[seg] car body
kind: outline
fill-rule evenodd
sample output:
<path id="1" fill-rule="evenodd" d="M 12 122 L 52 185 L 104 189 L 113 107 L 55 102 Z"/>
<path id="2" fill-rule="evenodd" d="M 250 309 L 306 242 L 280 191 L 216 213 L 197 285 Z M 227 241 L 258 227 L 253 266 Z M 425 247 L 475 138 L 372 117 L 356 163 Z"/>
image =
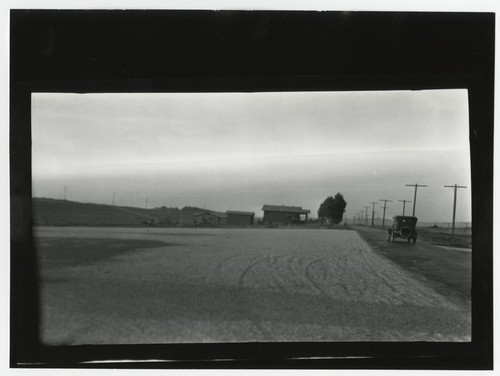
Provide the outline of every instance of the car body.
<path id="1" fill-rule="evenodd" d="M 388 229 L 388 234 L 387 239 L 393 242 L 398 238 L 407 239 L 408 243 L 412 240 L 414 244 L 416 243 L 417 235 L 416 225 L 417 221 L 417 217 L 411 216 L 394 216 L 393 219 L 394 221 L 392 227 Z"/>

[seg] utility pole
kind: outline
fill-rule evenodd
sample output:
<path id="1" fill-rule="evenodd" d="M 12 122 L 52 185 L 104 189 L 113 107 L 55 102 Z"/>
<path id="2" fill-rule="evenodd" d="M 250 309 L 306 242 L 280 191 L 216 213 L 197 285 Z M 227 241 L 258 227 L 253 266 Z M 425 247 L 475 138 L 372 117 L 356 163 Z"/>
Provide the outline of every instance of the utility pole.
<path id="1" fill-rule="evenodd" d="M 112 202 L 112 206 L 116 205 L 115 204 L 115 197 L 116 193 L 114 192 L 113 191 Z"/>
<path id="2" fill-rule="evenodd" d="M 456 204 L 457 194 L 457 189 L 460 188 L 468 188 L 465 186 L 458 186 L 456 183 L 455 185 L 449 186 L 443 186 L 445 187 L 454 188 L 454 195 L 453 210 L 453 214 L 452 231 L 452 235 L 454 235 L 455 225 Z"/>
<path id="3" fill-rule="evenodd" d="M 145 203 L 145 207 L 147 210 L 148 206 L 148 199 L 146 196 Z"/>
<path id="4" fill-rule="evenodd" d="M 387 202 L 392 202 L 391 200 L 383 199 L 379 199 L 379 201 L 383 201 L 384 203 L 383 212 L 382 227 L 386 226 L 385 225 L 385 217 L 386 211 L 387 205 L 386 207 Z"/>
<path id="5" fill-rule="evenodd" d="M 64 199 L 66 202 L 67 196 L 67 186 L 64 186 Z"/>
<path id="6" fill-rule="evenodd" d="M 414 195 L 413 209 L 413 213 L 412 216 L 415 216 L 416 199 L 417 193 L 417 188 L 420 187 L 427 187 L 427 185 L 420 185 L 416 183 L 417 184 L 406 184 L 406 186 L 411 186 L 415 188 Z"/>
<path id="7" fill-rule="evenodd" d="M 369 206 L 365 207 L 365 213 L 364 226 L 367 226 L 368 222 L 368 212 Z"/>
<path id="8" fill-rule="evenodd" d="M 371 227 L 375 226 L 374 225 L 374 216 L 375 212 L 374 208 L 376 203 L 377 205 L 377 202 L 370 202 L 371 205 L 372 203 L 372 216 Z"/>
<path id="9" fill-rule="evenodd" d="M 403 212 L 402 214 L 404 217 L 405 213 L 405 205 L 407 201 L 408 203 L 412 201 L 406 200 L 398 200 L 399 202 L 403 202 Z"/>

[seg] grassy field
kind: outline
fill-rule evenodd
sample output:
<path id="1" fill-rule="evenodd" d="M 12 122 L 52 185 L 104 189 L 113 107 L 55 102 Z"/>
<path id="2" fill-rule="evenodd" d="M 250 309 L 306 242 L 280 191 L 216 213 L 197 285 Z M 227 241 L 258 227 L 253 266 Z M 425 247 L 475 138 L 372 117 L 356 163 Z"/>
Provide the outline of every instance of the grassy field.
<path id="1" fill-rule="evenodd" d="M 430 242 L 436 244 L 453 247 L 471 248 L 472 244 L 472 229 L 455 229 L 455 233 L 452 235 L 451 228 L 435 227 L 419 227 L 418 232 L 419 238 Z"/>
<path id="2" fill-rule="evenodd" d="M 429 284 L 377 253 L 354 231 L 318 229 L 206 229 L 46 227 L 34 229 L 41 274 L 42 341 L 49 344 L 174 343 L 207 342 L 308 341 L 470 341 L 470 307 L 453 298 L 439 293 Z"/>

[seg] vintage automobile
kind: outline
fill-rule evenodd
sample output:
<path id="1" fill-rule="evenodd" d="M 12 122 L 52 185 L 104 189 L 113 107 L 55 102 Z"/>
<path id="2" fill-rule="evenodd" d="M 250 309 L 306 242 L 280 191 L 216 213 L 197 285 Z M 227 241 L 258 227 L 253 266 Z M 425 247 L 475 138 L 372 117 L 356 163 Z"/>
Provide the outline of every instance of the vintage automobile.
<path id="1" fill-rule="evenodd" d="M 417 217 L 411 216 L 394 216 L 393 218 L 394 222 L 391 228 L 388 229 L 388 233 L 387 240 L 392 240 L 393 243 L 396 238 L 400 238 L 407 239 L 408 243 L 412 240 L 414 244 L 416 243 L 417 235 L 416 225 L 417 221 Z"/>

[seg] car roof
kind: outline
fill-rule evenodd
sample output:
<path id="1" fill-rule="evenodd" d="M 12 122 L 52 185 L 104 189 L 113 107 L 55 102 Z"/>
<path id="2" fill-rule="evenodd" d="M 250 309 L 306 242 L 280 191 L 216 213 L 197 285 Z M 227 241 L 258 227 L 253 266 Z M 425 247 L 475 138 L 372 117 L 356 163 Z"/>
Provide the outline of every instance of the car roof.
<path id="1" fill-rule="evenodd" d="M 397 216 L 393 216 L 394 221 L 395 220 L 402 219 L 408 219 L 417 220 L 418 218 L 414 216 L 409 216 L 395 215 Z"/>

